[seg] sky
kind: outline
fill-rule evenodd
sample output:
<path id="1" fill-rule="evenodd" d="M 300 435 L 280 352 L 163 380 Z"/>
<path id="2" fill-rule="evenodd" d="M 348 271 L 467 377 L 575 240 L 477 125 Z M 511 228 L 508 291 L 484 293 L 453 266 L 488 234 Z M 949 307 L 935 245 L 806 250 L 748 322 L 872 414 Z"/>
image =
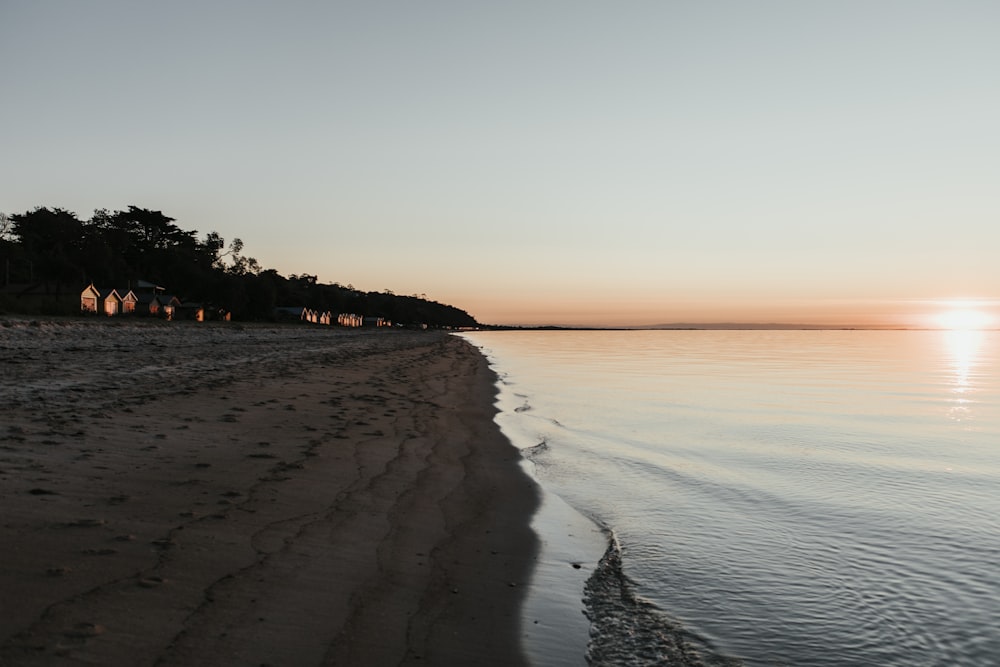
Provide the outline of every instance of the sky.
<path id="1" fill-rule="evenodd" d="M 41 206 L 68 208 L 87 220 L 95 209 L 137 206 L 162 211 L 184 229 L 244 240 L 244 254 L 285 275 L 305 273 L 365 290 L 418 294 L 465 309 L 481 322 L 494 324 L 637 325 L 686 322 L 771 322 L 914 325 L 960 298 L 982 312 L 1000 315 L 1000 4 L 992 0 L 682 1 L 337 2 L 0 0 L 0 212 L 19 213 Z"/>

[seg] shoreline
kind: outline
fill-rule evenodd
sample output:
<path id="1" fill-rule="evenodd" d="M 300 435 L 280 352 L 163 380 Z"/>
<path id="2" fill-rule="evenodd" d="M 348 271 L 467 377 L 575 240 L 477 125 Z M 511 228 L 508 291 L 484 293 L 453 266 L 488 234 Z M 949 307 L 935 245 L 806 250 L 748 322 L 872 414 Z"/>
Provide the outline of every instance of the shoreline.
<path id="1" fill-rule="evenodd" d="M 462 337 L 470 341 L 487 360 L 494 373 L 498 375 L 496 404 L 498 409 L 495 419 L 505 437 L 521 452 L 521 464 L 525 471 L 540 487 L 541 501 L 531 520 L 531 525 L 541 541 L 530 588 L 523 604 L 524 628 L 522 636 L 529 658 L 546 667 L 576 667 L 586 662 L 591 640 L 591 623 L 584 599 L 587 583 L 597 570 L 609 544 L 609 530 L 593 518 L 583 514 L 546 486 L 539 473 L 533 454 L 539 447 L 545 447 L 544 438 L 532 426 L 530 399 L 517 384 L 517 378 L 506 378 L 502 361 L 496 358 L 489 345 L 489 336 L 463 332 Z"/>
<path id="2" fill-rule="evenodd" d="M 109 664 L 527 664 L 521 639 L 521 606 L 533 574 L 540 543 L 529 524 L 540 503 L 539 487 L 521 468 L 520 454 L 495 425 L 496 378 L 482 355 L 466 340 L 440 332 L 345 332 L 295 327 L 106 325 L 41 321 L 0 326 L 4 426 L 0 436 L 0 492 L 6 512 L 0 535 L 0 664 L 39 665 L 76 661 Z"/>

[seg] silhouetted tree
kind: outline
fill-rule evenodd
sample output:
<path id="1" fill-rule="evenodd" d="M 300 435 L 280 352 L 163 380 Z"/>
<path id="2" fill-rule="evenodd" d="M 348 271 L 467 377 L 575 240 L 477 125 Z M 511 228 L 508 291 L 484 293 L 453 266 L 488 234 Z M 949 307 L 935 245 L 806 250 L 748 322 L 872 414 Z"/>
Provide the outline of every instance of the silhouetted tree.
<path id="1" fill-rule="evenodd" d="M 78 284 L 83 278 L 82 243 L 84 236 L 84 226 L 74 213 L 58 208 L 52 209 L 39 207 L 29 212 L 11 215 L 11 233 L 19 242 L 26 258 L 33 264 L 48 293 L 53 283 L 57 294 L 65 286 Z"/>
<path id="2" fill-rule="evenodd" d="M 0 257 L 6 265 L 27 266 L 25 281 L 35 277 L 48 288 L 54 284 L 57 295 L 61 289 L 75 291 L 91 280 L 100 286 L 125 286 L 143 278 L 166 286 L 186 299 L 211 303 L 231 311 L 237 319 L 272 320 L 275 305 L 300 305 L 323 311 L 385 317 L 399 323 L 438 326 L 474 326 L 476 321 L 464 311 L 416 296 L 399 296 L 388 290 L 364 293 L 349 285 L 319 283 L 318 276 L 304 273 L 286 278 L 273 269 L 263 269 L 255 258 L 243 256 L 244 242 L 235 237 L 227 248 L 225 241 L 215 230 L 199 240 L 195 231 L 184 230 L 160 211 L 131 206 L 124 210 L 97 209 L 89 221 L 80 221 L 74 213 L 61 209 L 39 207 L 22 214 L 0 215 Z"/>

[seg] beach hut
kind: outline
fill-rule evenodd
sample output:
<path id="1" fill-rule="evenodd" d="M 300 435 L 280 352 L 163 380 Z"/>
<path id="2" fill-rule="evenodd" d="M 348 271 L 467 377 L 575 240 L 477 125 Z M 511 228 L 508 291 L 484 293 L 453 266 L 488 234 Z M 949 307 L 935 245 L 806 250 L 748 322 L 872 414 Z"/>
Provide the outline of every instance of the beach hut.
<path id="1" fill-rule="evenodd" d="M 125 288 L 120 288 L 116 290 L 121 299 L 121 312 L 124 314 L 135 314 L 139 303 L 138 296 L 131 289 Z"/>
<path id="2" fill-rule="evenodd" d="M 165 288 L 144 280 L 136 280 L 134 288 L 130 288 L 136 297 L 136 306 L 135 310 L 136 314 L 157 316 L 162 314 L 163 306 L 165 302 L 163 299 Z"/>
<path id="3" fill-rule="evenodd" d="M 180 319 L 201 322 L 205 322 L 205 309 L 202 304 L 194 302 L 184 302 L 177 307 L 176 314 L 177 319 Z"/>
<path id="4" fill-rule="evenodd" d="M 98 308 L 97 312 L 109 316 L 117 316 L 121 311 L 121 307 L 122 299 L 116 289 L 112 288 L 96 288 L 99 294 L 98 299 Z"/>
<path id="5" fill-rule="evenodd" d="M 156 295 L 152 293 L 141 292 L 137 294 L 136 314 L 141 315 L 158 315 L 161 305 Z"/>
<path id="6" fill-rule="evenodd" d="M 219 307 L 217 308 L 206 308 L 205 312 L 206 316 L 206 319 L 210 319 L 216 321 L 222 321 L 227 322 L 231 321 L 232 316 L 231 312 L 223 307 Z"/>
<path id="7" fill-rule="evenodd" d="M 179 298 L 172 295 L 156 295 L 156 300 L 160 303 L 158 314 L 165 319 L 169 321 L 174 319 L 176 314 L 177 310 L 182 304 Z"/>
<path id="8" fill-rule="evenodd" d="M 98 311 L 98 303 L 100 299 L 100 292 L 92 283 L 82 290 L 80 297 L 80 308 L 82 313 L 96 314 Z"/>

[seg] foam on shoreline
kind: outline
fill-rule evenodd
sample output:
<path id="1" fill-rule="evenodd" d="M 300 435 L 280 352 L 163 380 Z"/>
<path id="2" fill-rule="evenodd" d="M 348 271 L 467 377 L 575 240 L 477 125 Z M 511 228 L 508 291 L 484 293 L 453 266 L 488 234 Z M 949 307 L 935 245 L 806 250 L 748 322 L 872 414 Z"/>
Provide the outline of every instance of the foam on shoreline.
<path id="1" fill-rule="evenodd" d="M 522 640 L 532 664 L 561 667 L 572 667 L 585 664 L 591 633 L 591 623 L 585 615 L 584 593 L 587 580 L 596 569 L 608 545 L 608 537 L 599 525 L 573 508 L 539 481 L 541 491 L 541 503 L 530 524 L 540 540 L 540 551 L 522 612 Z M 522 453 L 524 470 L 538 481 L 533 456 L 544 451 L 548 444 L 523 428 L 519 416 L 532 410 L 526 396 L 520 395 L 508 385 L 486 350 L 480 349 L 498 374 L 497 421 L 503 433 Z"/>

